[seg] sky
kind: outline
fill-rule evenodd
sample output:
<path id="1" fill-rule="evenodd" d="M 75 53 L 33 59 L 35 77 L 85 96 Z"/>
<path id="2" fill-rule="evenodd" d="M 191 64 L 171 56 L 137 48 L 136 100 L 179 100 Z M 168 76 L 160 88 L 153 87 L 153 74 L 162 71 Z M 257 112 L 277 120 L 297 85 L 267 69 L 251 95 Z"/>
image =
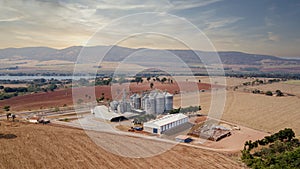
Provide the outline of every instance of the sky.
<path id="1" fill-rule="evenodd" d="M 87 0 L 0 0 L 0 48 L 44 46 L 62 49 L 70 46 L 89 45 L 117 45 L 135 48 L 141 47 L 175 49 L 188 48 L 184 41 L 193 41 L 194 46 L 199 46 L 199 50 L 235 51 L 291 57 L 300 57 L 300 1 L 296 0 L 253 0 L 249 1 L 235 0 L 145 0 L 100 0 L 96 1 Z M 198 39 L 197 32 L 208 39 Z M 209 43 L 213 48 L 203 47 Z"/>

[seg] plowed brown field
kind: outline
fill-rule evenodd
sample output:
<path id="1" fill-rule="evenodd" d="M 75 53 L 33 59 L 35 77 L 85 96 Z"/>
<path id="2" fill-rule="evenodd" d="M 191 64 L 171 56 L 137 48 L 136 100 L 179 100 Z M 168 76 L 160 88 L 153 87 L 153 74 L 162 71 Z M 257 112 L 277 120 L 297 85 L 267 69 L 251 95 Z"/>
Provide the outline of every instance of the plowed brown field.
<path id="1" fill-rule="evenodd" d="M 55 107 L 62 107 L 65 103 L 68 107 L 73 104 L 72 95 L 72 89 L 65 89 L 63 90 L 58 90 L 53 92 L 49 92 L 45 93 L 46 92 L 25 95 L 23 96 L 14 97 L 10 99 L 0 101 L 0 107 L 7 105 L 9 105 L 12 111 L 24 111 Z M 187 82 L 180 82 L 179 85 L 177 83 L 171 84 L 164 84 L 156 82 L 153 88 L 158 89 L 172 93 L 178 92 L 183 90 L 185 91 L 194 90 L 198 85 L 198 89 L 203 89 L 207 90 L 211 88 L 210 84 L 203 83 Z M 140 84 L 132 83 L 130 84 L 130 88 L 131 92 L 140 92 L 148 90 L 151 90 L 149 82 L 139 83 Z M 100 97 L 104 92 L 105 98 L 111 99 L 111 86 L 96 86 L 95 89 L 96 97 Z M 80 91 L 78 93 L 82 99 L 88 101 L 92 101 L 85 97 L 86 93 L 87 94 L 91 96 L 93 93 L 87 93 L 93 87 L 82 87 L 74 90 Z"/>

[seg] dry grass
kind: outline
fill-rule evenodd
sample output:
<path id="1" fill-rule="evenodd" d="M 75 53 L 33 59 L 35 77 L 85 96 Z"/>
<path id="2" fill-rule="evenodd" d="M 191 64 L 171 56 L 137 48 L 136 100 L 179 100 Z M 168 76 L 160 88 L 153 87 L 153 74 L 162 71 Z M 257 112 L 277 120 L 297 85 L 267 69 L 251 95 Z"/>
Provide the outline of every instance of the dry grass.
<path id="1" fill-rule="evenodd" d="M 25 84 L 0 84 L 0 86 L 9 87 L 15 88 L 16 87 L 26 87 L 29 85 Z"/>
<path id="2" fill-rule="evenodd" d="M 286 127 L 289 127 L 293 128 L 297 135 L 300 135 L 300 127 L 299 123 L 300 119 L 300 99 L 297 97 L 272 97 L 259 94 L 246 93 L 240 92 L 228 91 L 227 94 L 225 107 L 222 119 L 231 122 L 246 126 L 252 128 L 269 132 L 275 132 Z M 211 96 L 209 91 L 204 93 L 200 93 L 200 104 L 202 108 L 201 113 L 207 114 L 209 110 L 211 103 Z M 186 102 L 194 102 L 196 95 L 194 94 L 186 94 L 185 98 Z M 174 102 L 175 106 L 180 107 L 180 95 L 174 97 Z M 272 90 L 266 84 L 265 86 L 260 86 Z M 300 92 L 294 89 L 293 92 Z"/>
<path id="3" fill-rule="evenodd" d="M 162 154 L 152 157 L 135 159 L 118 156 L 110 153 L 99 147 L 81 130 L 44 125 L 26 124 L 22 124 L 16 127 L 5 126 L 2 121 L 1 130 L 1 134 L 9 134 L 17 136 L 11 139 L 3 138 L 0 139 L 0 168 L 8 168 L 12 169 L 17 168 L 97 168 L 242 168 L 242 165 L 226 156 L 215 152 L 183 146 L 177 146 Z M 152 148 L 151 144 L 146 147 L 141 147 L 149 152 Z M 99 137 L 106 137 L 112 135 L 105 134 L 103 135 L 98 133 Z"/>
<path id="4" fill-rule="evenodd" d="M 266 91 L 271 90 L 269 91 L 275 92 L 276 90 L 280 90 L 284 93 L 293 94 L 299 97 L 300 97 L 300 85 L 297 85 L 296 82 L 291 83 L 290 84 L 288 80 L 287 82 L 274 83 L 270 84 L 255 86 L 250 86 L 246 88 L 254 89 L 258 89 L 264 91 Z"/>
<path id="5" fill-rule="evenodd" d="M 287 84 L 296 85 L 300 85 L 300 80 L 291 80 L 284 82 Z"/>

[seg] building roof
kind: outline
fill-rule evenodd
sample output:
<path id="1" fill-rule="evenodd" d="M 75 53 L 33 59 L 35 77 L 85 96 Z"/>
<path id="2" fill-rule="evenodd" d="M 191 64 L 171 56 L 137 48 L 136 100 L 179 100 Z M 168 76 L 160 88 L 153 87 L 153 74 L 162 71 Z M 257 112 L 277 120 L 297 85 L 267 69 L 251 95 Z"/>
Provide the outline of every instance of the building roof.
<path id="1" fill-rule="evenodd" d="M 93 110 L 93 111 L 95 115 L 95 117 L 100 118 L 105 120 L 109 120 L 109 121 L 113 119 L 114 118 L 123 116 L 122 114 L 114 113 L 113 111 L 109 112 L 107 107 L 102 105 L 103 106 L 96 106 Z"/>
<path id="2" fill-rule="evenodd" d="M 181 119 L 187 118 L 187 116 L 181 113 L 177 113 L 179 114 L 173 114 L 167 115 L 161 118 L 157 119 L 144 123 L 144 126 L 151 127 L 160 127 L 167 124 L 177 121 Z"/>

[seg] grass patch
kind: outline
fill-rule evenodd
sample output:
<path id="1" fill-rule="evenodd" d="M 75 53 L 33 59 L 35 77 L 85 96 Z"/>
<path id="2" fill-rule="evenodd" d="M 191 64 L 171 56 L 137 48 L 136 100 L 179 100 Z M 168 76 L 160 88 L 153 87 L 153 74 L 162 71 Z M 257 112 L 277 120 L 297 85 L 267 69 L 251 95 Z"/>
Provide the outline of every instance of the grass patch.
<path id="1" fill-rule="evenodd" d="M 300 80 L 290 80 L 283 83 L 287 84 L 296 85 L 300 85 Z"/>

